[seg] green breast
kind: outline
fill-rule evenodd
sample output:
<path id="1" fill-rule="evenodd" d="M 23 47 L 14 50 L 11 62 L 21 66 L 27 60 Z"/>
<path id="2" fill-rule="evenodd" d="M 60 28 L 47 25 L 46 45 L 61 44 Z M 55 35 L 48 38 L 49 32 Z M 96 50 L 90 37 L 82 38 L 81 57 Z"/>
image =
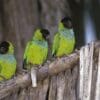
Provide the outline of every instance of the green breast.
<path id="1" fill-rule="evenodd" d="M 59 42 L 60 40 L 59 45 L 57 52 L 57 54 L 55 55 L 60 56 L 67 55 L 71 53 L 73 51 L 75 43 L 75 39 L 73 30 L 64 29 L 60 31 L 60 38 Z"/>
<path id="2" fill-rule="evenodd" d="M 0 55 L 0 75 L 4 76 L 6 79 L 10 79 L 15 73 L 16 69 L 16 60 L 14 56 L 12 55 L 7 54 L 5 55 Z M 0 80 L 3 80 L 1 77 Z"/>
<path id="3" fill-rule="evenodd" d="M 37 65 L 44 64 L 42 63 L 46 60 L 48 51 L 48 45 L 46 41 L 41 41 L 35 40 L 33 41 L 32 41 L 26 55 L 27 55 L 27 64 L 31 63 L 32 64 Z"/>

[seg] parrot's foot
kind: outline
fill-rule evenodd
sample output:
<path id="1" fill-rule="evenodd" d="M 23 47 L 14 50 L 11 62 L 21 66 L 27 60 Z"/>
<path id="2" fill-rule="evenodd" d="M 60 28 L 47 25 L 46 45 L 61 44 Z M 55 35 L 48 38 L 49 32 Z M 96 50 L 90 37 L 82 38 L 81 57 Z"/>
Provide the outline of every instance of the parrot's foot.
<path id="1" fill-rule="evenodd" d="M 75 49 L 76 54 L 78 52 L 80 51 L 77 49 Z"/>
<path id="2" fill-rule="evenodd" d="M 49 65 L 50 63 L 50 59 L 49 61 L 48 59 L 46 63 Z"/>
<path id="3" fill-rule="evenodd" d="M 60 57 L 57 57 L 58 62 L 60 59 Z"/>
<path id="4" fill-rule="evenodd" d="M 23 69 L 22 71 L 25 73 L 28 73 L 30 71 L 28 70 Z"/>
<path id="5" fill-rule="evenodd" d="M 57 58 L 51 58 L 51 61 L 53 61 Z"/>
<path id="6" fill-rule="evenodd" d="M 53 61 L 58 57 L 54 56 L 53 56 L 51 60 L 52 61 Z"/>
<path id="7" fill-rule="evenodd" d="M 0 86 L 5 83 L 6 80 L 2 80 L 4 81 L 0 81 Z"/>
<path id="8" fill-rule="evenodd" d="M 38 68 L 40 68 L 44 65 L 39 65 Z"/>
<path id="9" fill-rule="evenodd" d="M 22 70 L 18 70 L 17 75 L 24 75 L 30 71 L 23 69 Z"/>

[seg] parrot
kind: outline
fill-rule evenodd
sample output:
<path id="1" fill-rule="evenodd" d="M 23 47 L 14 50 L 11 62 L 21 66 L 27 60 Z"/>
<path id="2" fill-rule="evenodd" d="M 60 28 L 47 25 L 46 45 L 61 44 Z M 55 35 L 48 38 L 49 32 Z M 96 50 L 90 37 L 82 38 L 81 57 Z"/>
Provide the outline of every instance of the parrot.
<path id="1" fill-rule="evenodd" d="M 64 17 L 63 20 L 62 18 L 58 25 L 58 30 L 54 37 L 52 47 L 52 56 L 59 57 L 65 56 L 70 54 L 73 50 L 75 45 L 75 38 L 73 29 L 72 24 L 72 19 L 71 18 L 67 16 L 68 17 Z"/>
<path id="2" fill-rule="evenodd" d="M 14 55 L 14 48 L 11 42 L 7 41 L 2 41 L 0 44 L 0 82 L 13 78 L 11 77 L 14 76 L 16 72 L 16 63 L 17 65 L 16 59 Z"/>
<path id="3" fill-rule="evenodd" d="M 35 73 L 35 68 L 38 66 L 40 66 L 46 61 L 48 53 L 48 42 L 49 34 L 50 34 L 48 30 L 43 28 L 39 29 L 36 29 L 35 33 L 34 31 L 34 35 L 32 39 L 33 40 L 30 40 L 27 44 L 25 49 L 24 56 L 23 69 L 30 70 L 32 71 L 34 69 L 33 73 L 34 71 Z M 35 87 L 34 85 L 33 87 Z"/>
<path id="4" fill-rule="evenodd" d="M 23 68 L 26 69 L 31 69 L 29 68 L 25 68 L 28 66 L 24 66 L 28 64 L 35 65 L 42 65 L 45 61 L 47 57 L 48 53 L 48 44 L 47 40 L 49 33 L 50 32 L 46 29 L 37 29 L 34 33 L 34 35 L 31 41 L 28 42 L 25 49 L 24 57 L 24 61 Z"/>

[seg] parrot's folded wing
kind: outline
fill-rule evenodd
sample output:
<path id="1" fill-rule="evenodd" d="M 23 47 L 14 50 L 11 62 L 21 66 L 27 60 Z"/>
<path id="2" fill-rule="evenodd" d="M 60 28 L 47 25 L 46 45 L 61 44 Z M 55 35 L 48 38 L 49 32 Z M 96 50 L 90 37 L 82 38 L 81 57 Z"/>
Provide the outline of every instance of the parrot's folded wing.
<path id="1" fill-rule="evenodd" d="M 32 42 L 28 42 L 25 49 L 24 55 L 24 59 L 27 59 L 28 51 L 30 47 L 31 43 Z"/>
<path id="2" fill-rule="evenodd" d="M 47 57 L 48 53 L 48 47 L 46 48 L 44 48 L 43 55 L 44 60 L 43 58 L 44 62 L 45 61 Z"/>
<path id="3" fill-rule="evenodd" d="M 0 64 L 0 74 L 2 70 L 2 66 Z"/>
<path id="4" fill-rule="evenodd" d="M 1 74 L 2 68 L 1 64 L 0 67 L 0 78 L 3 78 L 1 79 L 6 80 L 6 78 Z"/>
<path id="5" fill-rule="evenodd" d="M 27 60 L 28 51 L 31 44 L 31 42 L 28 42 L 26 46 L 24 54 L 23 67 L 25 70 L 25 67 Z"/>
<path id="6" fill-rule="evenodd" d="M 52 49 L 52 54 L 53 56 L 56 52 L 59 46 L 60 36 L 59 38 L 59 33 L 57 33 L 54 37 Z"/>

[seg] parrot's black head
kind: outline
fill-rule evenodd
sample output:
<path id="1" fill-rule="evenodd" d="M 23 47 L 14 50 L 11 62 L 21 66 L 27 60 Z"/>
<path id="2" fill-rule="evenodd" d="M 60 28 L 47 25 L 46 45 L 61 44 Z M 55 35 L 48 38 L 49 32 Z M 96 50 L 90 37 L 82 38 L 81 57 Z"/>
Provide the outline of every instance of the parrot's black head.
<path id="1" fill-rule="evenodd" d="M 72 28 L 72 19 L 69 17 L 65 17 L 60 21 L 63 23 L 64 27 L 69 28 L 69 29 Z"/>
<path id="2" fill-rule="evenodd" d="M 8 52 L 10 44 L 9 46 L 9 43 L 7 41 L 3 41 L 2 43 L 1 41 L 0 48 L 0 54 L 6 54 Z"/>
<path id="3" fill-rule="evenodd" d="M 46 41 L 49 37 L 49 33 L 50 34 L 48 30 L 46 29 L 41 29 L 40 31 L 42 34 L 45 40 L 46 38 Z"/>

